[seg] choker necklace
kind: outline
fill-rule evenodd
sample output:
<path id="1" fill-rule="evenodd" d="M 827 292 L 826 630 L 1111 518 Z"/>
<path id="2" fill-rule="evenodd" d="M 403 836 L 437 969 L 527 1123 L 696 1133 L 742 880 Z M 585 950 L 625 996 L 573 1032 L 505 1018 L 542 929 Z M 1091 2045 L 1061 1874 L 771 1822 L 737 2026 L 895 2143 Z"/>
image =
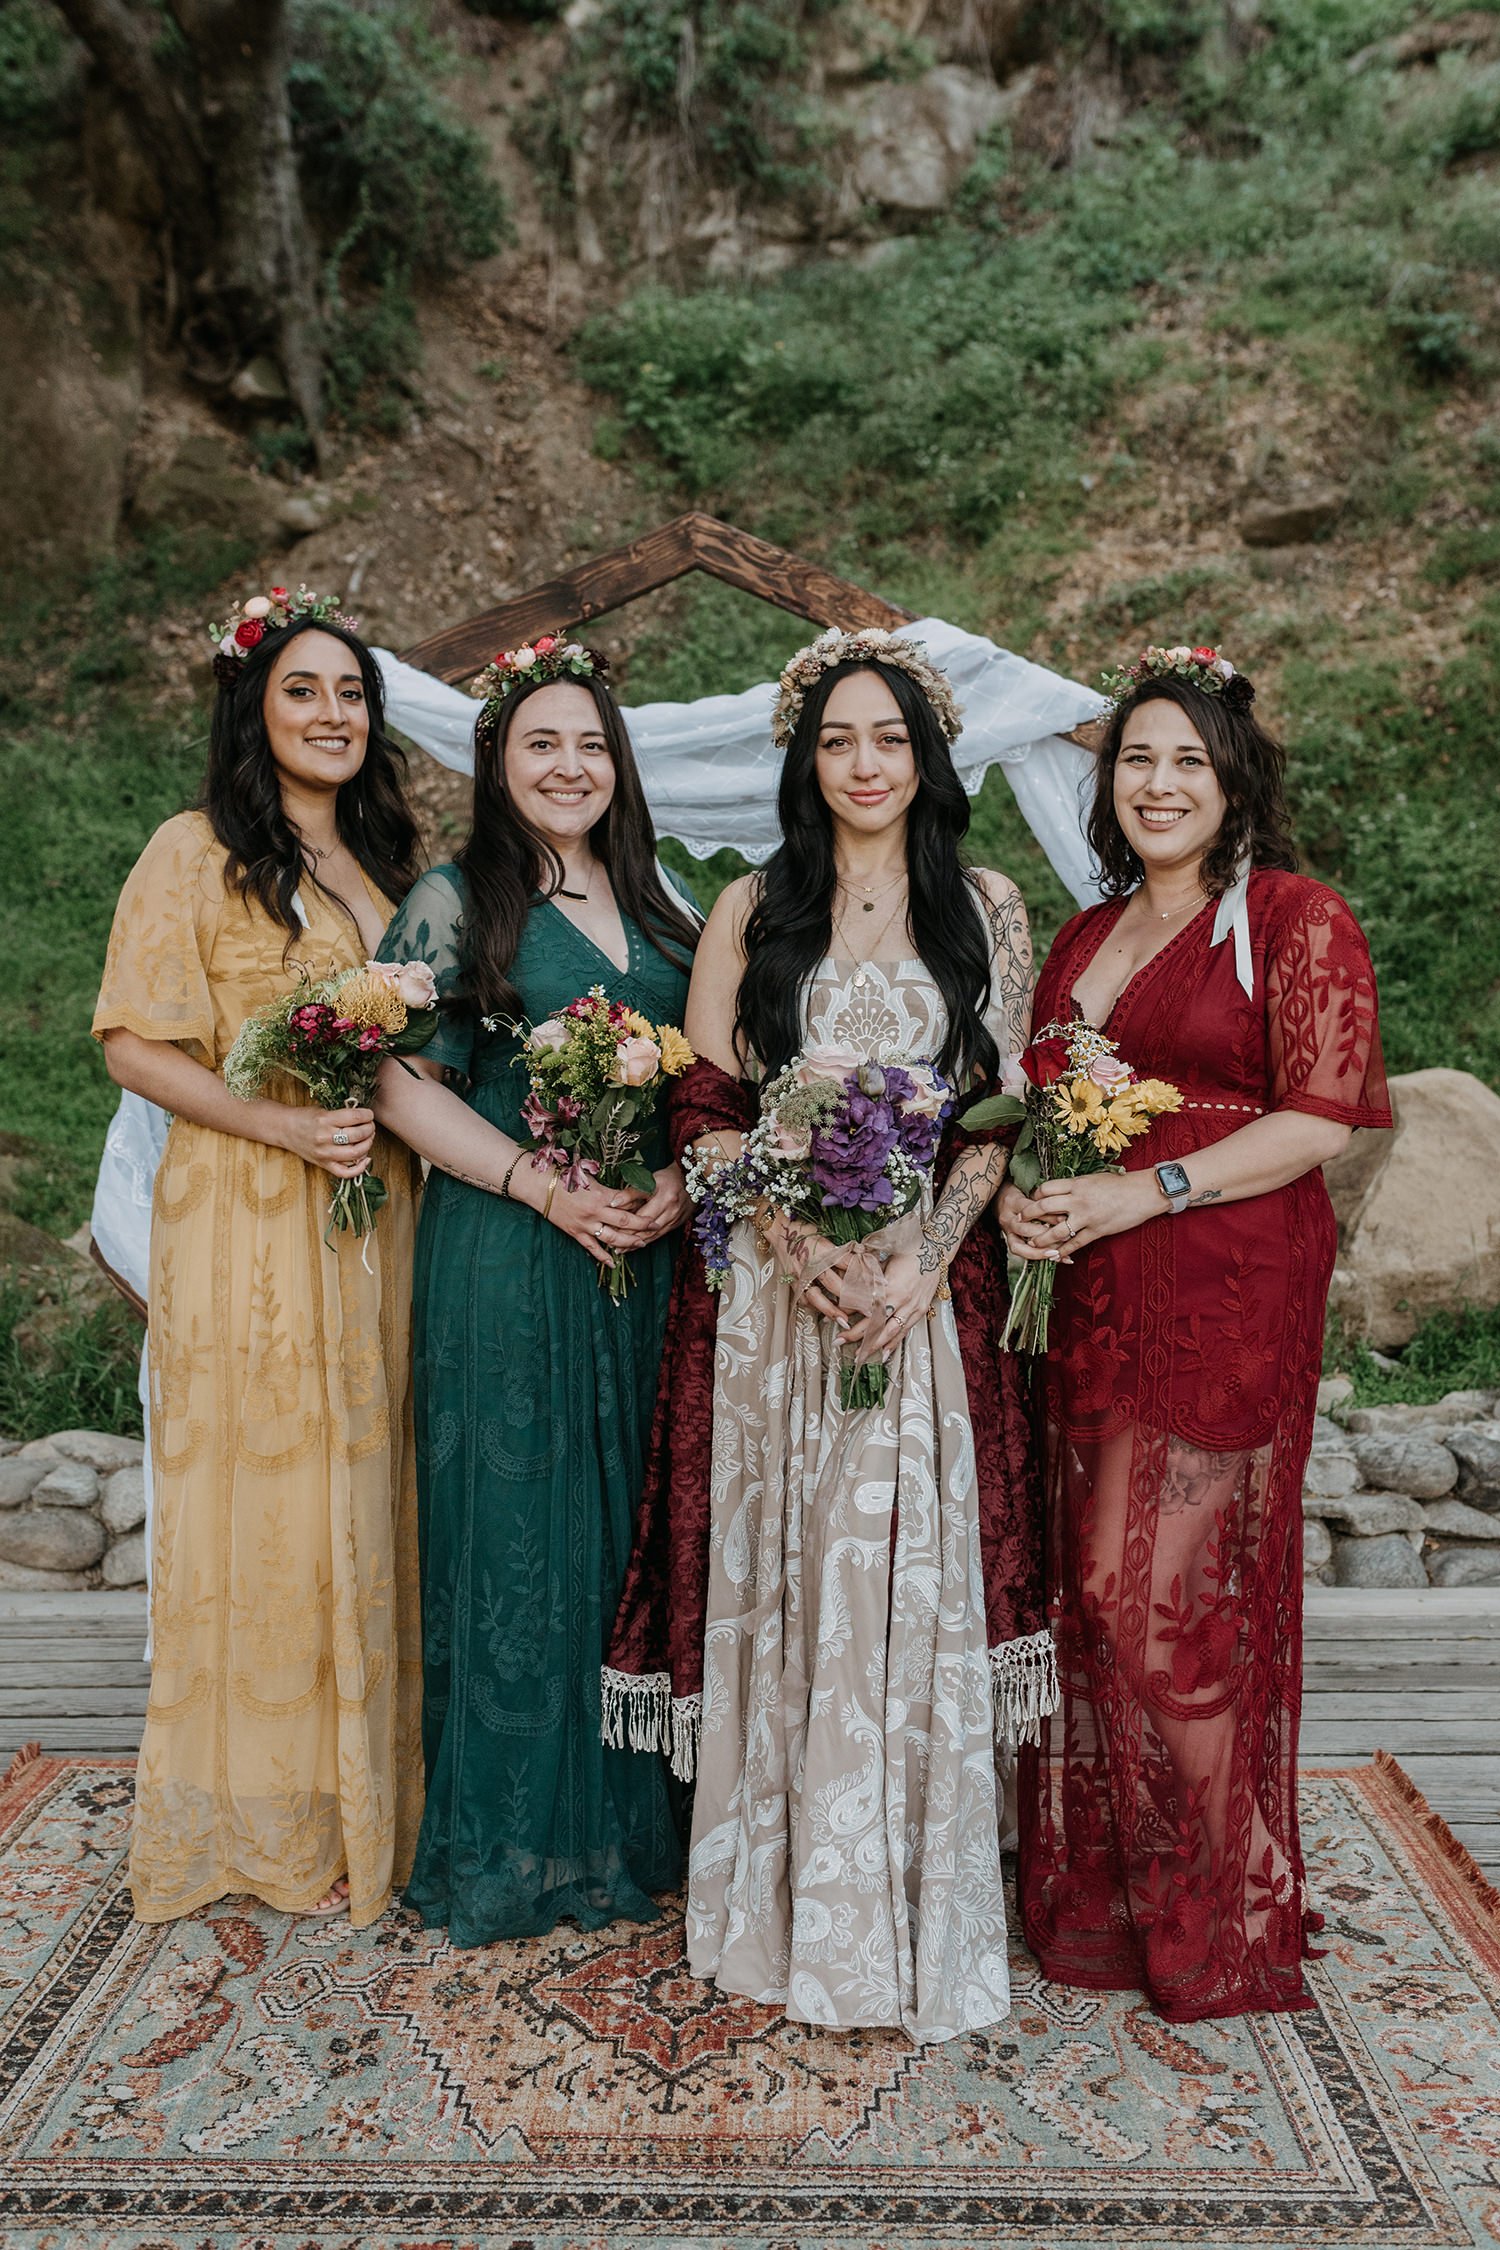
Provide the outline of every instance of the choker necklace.
<path id="1" fill-rule="evenodd" d="M 592 870 L 588 882 L 582 891 L 576 891 L 570 890 L 559 884 L 555 895 L 578 902 L 587 902 L 589 898 L 589 885 L 592 879 Z"/>

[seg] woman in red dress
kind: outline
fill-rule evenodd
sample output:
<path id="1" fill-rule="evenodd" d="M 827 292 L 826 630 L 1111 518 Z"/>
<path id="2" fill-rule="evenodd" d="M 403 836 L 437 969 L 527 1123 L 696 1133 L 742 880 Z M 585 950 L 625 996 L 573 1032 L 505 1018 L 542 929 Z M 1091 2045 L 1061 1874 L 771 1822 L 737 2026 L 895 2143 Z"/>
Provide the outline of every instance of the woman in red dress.
<path id="1" fill-rule="evenodd" d="M 1143 1988 L 1163 2016 L 1180 2021 L 1311 2005 L 1300 1970 L 1310 1929 L 1295 1801 L 1301 1653 L 1302 1478 L 1311 1438 L 1336 1225 L 1320 1168 L 1359 1127 L 1389 1127 L 1370 954 L 1354 915 L 1335 891 L 1296 873 L 1282 794 L 1283 753 L 1252 716 L 1253 688 L 1212 650 L 1152 650 L 1116 680 L 1089 830 L 1108 896 L 1062 929 L 1039 978 L 1035 1023 L 1082 1017 L 1104 1030 L 1136 1072 L 1177 1084 L 1185 1102 L 1124 1153 L 1124 1170 L 1003 1191 L 999 1215 L 1014 1253 L 1060 1261 L 1045 1376 L 1051 1526 L 1049 1572 L 1063 1699 L 1021 1781 L 1024 1933 L 1051 1980 L 1085 1988 Z"/>

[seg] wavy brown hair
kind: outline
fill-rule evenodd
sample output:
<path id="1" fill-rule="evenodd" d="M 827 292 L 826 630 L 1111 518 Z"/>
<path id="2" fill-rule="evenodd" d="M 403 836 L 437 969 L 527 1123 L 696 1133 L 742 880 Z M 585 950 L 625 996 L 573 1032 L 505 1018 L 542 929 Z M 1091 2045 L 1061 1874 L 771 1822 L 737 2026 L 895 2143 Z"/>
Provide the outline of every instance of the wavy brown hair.
<path id="1" fill-rule="evenodd" d="M 1203 741 L 1226 804 L 1223 824 L 1200 862 L 1201 879 L 1210 896 L 1220 894 L 1233 881 L 1239 862 L 1248 853 L 1252 866 L 1294 871 L 1298 865 L 1284 793 L 1285 753 L 1281 743 L 1259 724 L 1249 707 L 1236 707 L 1185 678 L 1166 677 L 1145 682 L 1113 711 L 1098 757 L 1094 796 L 1086 831 L 1106 897 L 1120 897 L 1137 887 L 1144 875 L 1143 863 L 1124 837 L 1114 807 L 1115 770 L 1129 718 L 1153 699 L 1174 703 L 1184 711 Z"/>
<path id="2" fill-rule="evenodd" d="M 352 653 L 361 678 L 368 719 L 367 749 L 360 771 L 338 789 L 335 815 L 340 838 L 381 893 L 399 904 L 411 888 L 419 870 L 418 832 L 405 796 L 407 757 L 386 731 L 383 680 L 372 653 L 357 636 L 337 624 L 306 619 L 265 635 L 229 681 L 221 683 L 212 715 L 209 754 L 199 802 L 226 854 L 228 881 L 288 932 L 288 948 L 303 928 L 292 902 L 300 886 L 310 883 L 332 897 L 306 862 L 300 837 L 285 811 L 263 709 L 272 670 L 283 651 L 304 632 L 317 631 L 342 642 Z"/>
<path id="3" fill-rule="evenodd" d="M 564 870 L 558 855 L 516 809 L 507 790 L 504 766 L 504 745 L 518 712 L 538 689 L 556 682 L 529 682 L 508 696 L 495 714 L 477 728 L 472 830 L 455 859 L 465 887 L 459 999 L 476 1013 L 514 1020 L 525 1012 L 510 972 L 533 904 L 560 889 Z M 698 926 L 665 886 L 658 868 L 657 842 L 623 715 L 606 683 L 596 675 L 566 681 L 592 695 L 615 772 L 615 795 L 589 835 L 592 849 L 605 867 L 617 902 L 664 957 L 685 970 L 697 945 Z"/>

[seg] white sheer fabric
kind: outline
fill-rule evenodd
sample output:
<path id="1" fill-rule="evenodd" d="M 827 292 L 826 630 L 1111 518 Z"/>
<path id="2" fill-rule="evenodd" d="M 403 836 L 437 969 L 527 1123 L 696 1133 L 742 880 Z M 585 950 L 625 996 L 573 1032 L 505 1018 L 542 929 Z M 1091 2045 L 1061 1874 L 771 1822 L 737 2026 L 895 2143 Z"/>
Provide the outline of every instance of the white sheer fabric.
<path id="1" fill-rule="evenodd" d="M 1098 694 L 940 619 L 928 617 L 904 628 L 949 675 L 964 715 L 964 730 L 954 748 L 955 765 L 971 794 L 998 763 L 1057 874 L 1080 906 L 1098 897 L 1082 826 L 1093 758 L 1062 735 L 1104 708 Z M 700 859 L 729 846 L 754 863 L 766 859 L 778 842 L 775 803 L 781 756 L 769 736 L 776 686 L 767 681 L 737 694 L 631 707 L 626 714 L 654 824 Z M 390 722 L 447 767 L 472 772 L 474 699 L 379 649 Z"/>

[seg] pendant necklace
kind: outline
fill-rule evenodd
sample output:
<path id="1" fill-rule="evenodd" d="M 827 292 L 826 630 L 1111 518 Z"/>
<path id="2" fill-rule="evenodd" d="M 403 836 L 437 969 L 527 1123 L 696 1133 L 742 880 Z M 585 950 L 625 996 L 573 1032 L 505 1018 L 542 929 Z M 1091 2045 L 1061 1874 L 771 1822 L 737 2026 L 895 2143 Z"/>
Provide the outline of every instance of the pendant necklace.
<path id="1" fill-rule="evenodd" d="M 875 965 L 871 957 L 892 925 L 902 902 L 898 897 L 878 930 L 869 942 L 867 950 L 859 961 L 852 979 L 853 986 L 857 989 L 863 989 L 868 981 L 868 969 Z M 841 917 L 838 928 L 844 942 L 848 943 L 848 934 Z"/>
<path id="2" fill-rule="evenodd" d="M 874 911 L 875 901 L 895 884 L 903 880 L 906 870 L 899 870 L 884 885 L 868 886 L 854 883 L 843 877 L 838 878 L 842 886 L 848 892 L 859 891 L 862 895 L 862 911 L 868 914 Z"/>

